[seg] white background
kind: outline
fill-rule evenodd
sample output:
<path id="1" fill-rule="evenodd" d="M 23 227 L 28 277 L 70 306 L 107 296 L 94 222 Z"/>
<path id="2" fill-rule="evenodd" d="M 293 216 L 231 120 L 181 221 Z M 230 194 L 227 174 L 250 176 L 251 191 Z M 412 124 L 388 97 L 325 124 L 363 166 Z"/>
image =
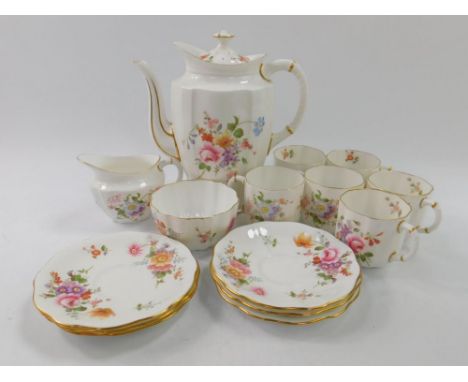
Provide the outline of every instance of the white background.
<path id="1" fill-rule="evenodd" d="M 447 364 L 467 364 L 468 262 L 465 239 L 467 233 L 468 145 L 468 18 L 459 17 L 52 17 L 0 17 L 0 250 L 2 262 L 0 269 L 0 364 Z M 184 71 L 183 61 L 171 42 L 180 39 L 208 49 L 214 44 L 211 34 L 223 27 L 238 35 L 233 44 L 242 54 L 266 52 L 270 58 L 294 58 L 304 67 L 310 84 L 311 96 L 303 125 L 286 143 L 305 143 L 327 151 L 336 148 L 357 148 L 377 153 L 387 165 L 422 176 L 435 185 L 435 198 L 441 202 L 445 218 L 439 230 L 422 238 L 418 254 L 405 264 L 395 263 L 382 270 L 366 270 L 361 296 L 343 317 L 308 327 L 284 327 L 248 318 L 221 301 L 206 270 L 209 253 L 197 253 L 203 270 L 197 295 L 180 315 L 161 325 L 121 338 L 91 338 L 74 336 L 61 331 L 37 313 L 31 303 L 33 276 L 55 251 L 89 235 L 132 229 L 153 231 L 151 221 L 128 227 L 112 223 L 94 204 L 88 186 L 92 174 L 74 159 L 81 152 L 117 154 L 155 153 L 148 131 L 148 102 L 145 82 L 131 61 L 143 57 L 152 64 L 168 99 L 170 82 Z M 277 128 L 288 122 L 297 102 L 295 83 L 284 73 L 275 77 L 277 88 Z"/>

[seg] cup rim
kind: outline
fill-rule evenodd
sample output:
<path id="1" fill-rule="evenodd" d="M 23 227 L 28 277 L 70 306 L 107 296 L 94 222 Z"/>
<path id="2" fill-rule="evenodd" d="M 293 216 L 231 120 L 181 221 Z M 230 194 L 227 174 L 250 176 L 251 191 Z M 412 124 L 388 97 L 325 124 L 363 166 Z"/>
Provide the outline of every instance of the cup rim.
<path id="1" fill-rule="evenodd" d="M 279 192 L 288 191 L 293 190 L 304 184 L 305 180 L 304 175 L 300 171 L 285 167 L 280 166 L 268 165 L 262 165 L 264 166 L 259 166 L 252 169 L 248 171 L 245 175 L 245 182 L 251 186 L 261 190 Z M 299 183 L 283 188 L 277 189 L 265 187 L 265 186 L 253 183 L 249 180 L 249 176 L 252 172 L 257 171 L 261 171 L 258 169 L 263 169 L 268 168 L 275 169 L 275 171 L 283 171 L 293 173 L 301 178 L 301 180 Z"/>
<path id="2" fill-rule="evenodd" d="M 345 167 L 337 166 L 333 166 L 322 165 L 318 166 L 315 166 L 310 168 L 305 171 L 304 176 L 307 181 L 309 181 L 314 184 L 321 186 L 321 187 L 333 189 L 342 190 L 354 189 L 365 185 L 365 180 L 363 176 L 357 171 Z M 339 169 L 339 171 L 350 172 L 351 172 L 358 175 L 361 179 L 361 183 L 355 185 L 344 187 L 331 186 L 323 184 L 323 182 L 318 182 L 318 181 L 307 176 L 307 173 L 310 171 L 321 167 Z"/>
<path id="3" fill-rule="evenodd" d="M 369 167 L 355 166 L 358 168 L 362 170 L 371 170 L 375 168 L 380 168 L 382 163 L 381 159 L 376 155 L 372 153 L 366 151 L 355 149 L 350 148 L 348 149 L 334 149 L 327 153 L 326 158 L 334 165 L 338 167 L 345 167 L 338 164 L 329 158 L 332 153 L 339 152 L 352 151 L 361 153 L 372 156 L 373 157 L 378 160 L 378 165 L 373 167 Z"/>
<path id="4" fill-rule="evenodd" d="M 372 220 L 379 221 L 398 221 L 406 219 L 413 211 L 411 205 L 398 195 L 390 192 L 379 190 L 368 188 L 363 189 L 355 189 L 349 190 L 345 192 L 340 196 L 339 203 L 341 203 L 349 210 L 354 213 Z M 368 192 L 368 191 L 381 193 L 390 195 L 398 197 L 402 202 L 408 206 L 408 212 L 404 215 L 399 217 L 391 218 L 378 218 L 368 215 L 349 207 L 343 200 L 346 194 L 354 192 L 362 192 L 364 191 Z"/>
<path id="5" fill-rule="evenodd" d="M 419 176 L 401 171 L 397 170 L 391 171 L 383 170 L 379 170 L 374 173 L 370 175 L 367 181 L 370 186 L 371 184 L 371 188 L 374 189 L 395 194 L 399 196 L 412 197 L 426 197 L 432 193 L 434 189 L 434 186 L 429 182 L 425 179 Z M 376 185 L 371 179 L 374 175 L 384 172 L 390 172 L 402 174 L 402 175 L 414 177 L 425 182 L 429 187 L 430 189 L 429 191 L 422 194 L 414 195 L 414 194 L 395 192 L 397 191 L 391 191 L 384 188 Z"/>
<path id="6" fill-rule="evenodd" d="M 151 195 L 150 202 L 150 206 L 151 210 L 155 210 L 159 214 L 177 219 L 186 220 L 196 220 L 209 219 L 230 212 L 235 207 L 237 212 L 239 201 L 237 194 L 234 190 L 223 183 L 218 182 L 210 180 L 200 179 L 195 179 L 193 180 L 183 180 L 176 182 L 166 184 L 161 187 L 155 191 Z M 177 187 L 178 184 L 187 182 L 208 183 L 216 184 L 215 185 L 227 190 L 227 192 L 232 192 L 235 198 L 235 203 L 228 208 L 217 212 L 213 214 L 201 216 L 193 217 L 186 217 L 175 215 L 170 213 L 164 212 L 157 208 L 154 204 L 153 198 L 159 191 L 165 188 L 173 186 Z"/>
<path id="7" fill-rule="evenodd" d="M 287 160 L 282 159 L 279 155 L 280 150 L 284 150 L 286 148 L 294 148 L 292 147 L 301 148 L 305 148 L 308 150 L 313 151 L 322 155 L 324 162 L 325 162 L 327 158 L 325 153 L 321 150 L 317 148 L 307 145 L 283 145 L 285 146 L 280 146 L 276 148 L 273 152 L 274 157 L 279 161 L 289 163 Z"/>

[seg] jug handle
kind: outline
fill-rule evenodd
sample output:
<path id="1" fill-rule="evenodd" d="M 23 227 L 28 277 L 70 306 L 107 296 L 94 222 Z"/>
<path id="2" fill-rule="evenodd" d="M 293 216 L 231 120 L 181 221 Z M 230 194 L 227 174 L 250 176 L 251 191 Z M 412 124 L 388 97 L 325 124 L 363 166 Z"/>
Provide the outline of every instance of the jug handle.
<path id="1" fill-rule="evenodd" d="M 175 181 L 173 182 L 178 182 L 182 180 L 183 174 L 183 170 L 181 165 L 179 161 L 172 158 L 168 159 L 170 160 L 160 160 L 157 166 L 159 170 L 159 171 L 163 172 L 164 167 L 168 166 L 169 165 L 173 165 L 176 167 L 177 171 L 177 177 Z"/>
<path id="2" fill-rule="evenodd" d="M 302 120 L 308 97 L 308 87 L 305 75 L 300 65 L 294 61 L 289 59 L 278 59 L 271 62 L 260 65 L 260 75 L 266 82 L 272 82 L 270 78 L 271 75 L 279 71 L 287 71 L 295 76 L 299 83 L 299 104 L 293 119 L 284 129 L 277 133 L 272 133 L 271 135 L 267 153 L 269 153 L 273 147 L 294 133 Z"/>

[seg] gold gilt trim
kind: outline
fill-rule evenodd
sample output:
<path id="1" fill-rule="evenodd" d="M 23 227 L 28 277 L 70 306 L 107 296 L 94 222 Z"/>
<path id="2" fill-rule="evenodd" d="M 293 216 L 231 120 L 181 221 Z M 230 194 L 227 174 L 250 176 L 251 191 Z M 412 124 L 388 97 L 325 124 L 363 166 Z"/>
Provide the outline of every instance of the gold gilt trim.
<path id="1" fill-rule="evenodd" d="M 407 230 L 410 234 L 413 233 L 419 229 L 421 227 L 418 225 L 416 226 L 412 226 L 412 228 Z M 403 220 L 399 222 L 397 226 L 397 232 L 400 233 L 401 233 L 401 225 L 407 221 Z"/>
<path id="2" fill-rule="evenodd" d="M 294 134 L 294 130 L 288 125 L 285 127 L 288 132 L 290 135 Z"/>
<path id="3" fill-rule="evenodd" d="M 162 322 L 170 318 L 180 311 L 192 298 L 195 294 L 198 287 L 200 268 L 198 263 L 195 259 L 196 264 L 196 268 L 192 285 L 189 289 L 186 294 L 182 296 L 179 300 L 170 305 L 165 311 L 149 317 L 141 319 L 125 324 L 113 327 L 99 328 L 76 325 L 65 324 L 53 318 L 50 314 L 46 313 L 43 309 L 39 308 L 34 299 L 35 291 L 35 280 L 33 283 L 33 304 L 38 311 L 48 320 L 67 332 L 78 335 L 101 336 L 114 336 L 127 334 L 144 329 Z"/>
<path id="4" fill-rule="evenodd" d="M 334 313 L 319 317 L 314 318 L 310 320 L 301 321 L 297 322 L 288 321 L 260 316 L 251 312 L 247 309 L 238 305 L 233 302 L 227 299 L 218 288 L 217 290 L 222 299 L 229 304 L 251 317 L 265 321 L 282 324 L 296 326 L 302 326 L 314 324 L 327 319 L 334 318 L 341 316 L 357 298 L 360 293 L 360 287 L 354 295 L 344 307 Z"/>
<path id="5" fill-rule="evenodd" d="M 391 253 L 388 258 L 388 262 L 391 262 L 393 258 L 393 257 L 397 255 L 397 252 L 395 251 Z"/>
<path id="6" fill-rule="evenodd" d="M 333 304 L 330 304 L 323 308 L 312 311 L 302 312 L 280 311 L 280 309 L 275 310 L 265 309 L 259 307 L 254 304 L 245 301 L 240 298 L 235 296 L 215 281 L 216 288 L 229 298 L 246 307 L 258 313 L 263 314 L 269 314 L 273 315 L 291 317 L 295 318 L 316 316 L 330 311 L 343 306 L 350 300 L 355 293 L 361 286 L 361 279 L 360 277 L 351 291 L 344 300 Z"/>
<path id="7" fill-rule="evenodd" d="M 213 280 L 216 284 L 222 286 L 223 289 L 229 291 L 230 293 L 243 301 L 246 301 L 260 308 L 265 309 L 269 311 L 288 312 L 313 312 L 327 307 L 331 304 L 339 303 L 346 300 L 349 296 L 350 292 L 343 296 L 334 300 L 329 301 L 322 305 L 316 306 L 312 308 L 302 307 L 279 307 L 266 304 L 260 302 L 240 294 L 234 291 L 222 280 L 219 277 L 216 273 L 213 262 L 216 245 L 213 249 L 212 257 L 210 263 L 210 273 Z M 355 287 L 359 280 L 363 278 L 362 272 L 360 272 L 353 287 Z"/>
<path id="8" fill-rule="evenodd" d="M 158 140 L 155 132 L 153 120 L 154 120 L 153 99 L 152 90 L 151 92 L 152 87 L 149 81 L 146 79 L 150 97 L 150 121 L 151 133 L 153 140 L 157 147 L 158 147 L 167 155 L 179 161 L 180 161 L 180 154 L 178 146 L 173 133 L 169 133 L 165 130 L 162 122 L 162 118 L 160 114 L 160 108 L 158 94 L 156 89 L 154 89 L 156 93 L 156 100 L 158 107 L 158 114 L 160 126 L 164 133 L 172 138 L 176 149 L 176 156 L 170 153 L 160 144 Z"/>
<path id="9" fill-rule="evenodd" d="M 293 61 L 289 64 L 288 68 L 288 72 L 292 72 L 294 70 L 295 66 L 295 62 Z"/>
<path id="10" fill-rule="evenodd" d="M 259 72 L 260 76 L 266 81 L 271 83 L 273 81 L 265 75 L 263 71 L 264 66 L 263 62 L 261 65 L 260 63 Z"/>
<path id="11" fill-rule="evenodd" d="M 424 233 L 429 234 L 430 232 L 429 228 L 427 227 L 426 227 L 423 229 Z"/>

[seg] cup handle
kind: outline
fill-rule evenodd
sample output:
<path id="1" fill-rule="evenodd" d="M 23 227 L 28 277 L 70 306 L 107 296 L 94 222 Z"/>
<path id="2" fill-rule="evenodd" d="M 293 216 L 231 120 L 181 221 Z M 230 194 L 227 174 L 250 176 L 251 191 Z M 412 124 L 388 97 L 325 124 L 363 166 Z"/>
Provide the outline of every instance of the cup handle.
<path id="1" fill-rule="evenodd" d="M 228 180 L 227 185 L 228 186 L 232 188 L 235 183 L 241 183 L 242 185 L 242 191 L 240 196 L 238 195 L 239 199 L 240 203 L 239 201 L 238 213 L 240 213 L 243 211 L 243 207 L 244 201 L 242 196 L 243 192 L 243 188 L 245 187 L 245 183 L 246 179 L 245 176 L 239 175 L 237 175 L 237 174 L 233 176 Z M 242 203 L 241 202 L 242 199 Z"/>
<path id="2" fill-rule="evenodd" d="M 404 220 L 403 220 L 398 224 L 397 228 L 397 232 L 401 234 L 404 230 L 405 231 L 410 235 L 416 234 L 418 232 L 419 226 L 415 226 L 409 223 Z M 398 256 L 400 257 L 395 256 L 396 252 L 392 253 L 389 258 L 388 262 L 395 261 L 404 261 L 413 255 L 417 250 L 417 246 L 414 246 L 410 251 L 403 256 L 404 255 Z"/>
<path id="3" fill-rule="evenodd" d="M 172 165 L 176 166 L 177 170 L 177 177 L 174 182 L 178 182 L 178 181 L 182 180 L 183 174 L 183 170 L 181 165 L 179 161 L 172 158 L 168 159 L 170 160 L 160 160 L 157 166 L 160 171 L 163 172 L 164 167 L 169 166 L 167 165 Z"/>
<path id="4" fill-rule="evenodd" d="M 442 213 L 438 202 L 428 198 L 423 198 L 420 203 L 420 208 L 431 207 L 434 212 L 434 219 L 433 223 L 429 226 L 425 227 L 420 227 L 418 230 L 419 233 L 425 233 L 427 234 L 432 232 L 433 231 L 440 225 L 442 217 Z"/>
<path id="5" fill-rule="evenodd" d="M 293 134 L 301 122 L 303 117 L 307 102 L 308 96 L 308 87 L 305 74 L 300 65 L 294 61 L 289 59 L 278 59 L 271 62 L 265 63 L 260 65 L 260 74 L 263 79 L 268 82 L 271 82 L 270 76 L 279 71 L 286 71 L 294 75 L 299 83 L 299 103 L 296 112 L 292 121 L 278 133 L 272 133 L 270 137 L 270 141 L 268 149 L 268 154 L 272 148 L 292 134 Z"/>

